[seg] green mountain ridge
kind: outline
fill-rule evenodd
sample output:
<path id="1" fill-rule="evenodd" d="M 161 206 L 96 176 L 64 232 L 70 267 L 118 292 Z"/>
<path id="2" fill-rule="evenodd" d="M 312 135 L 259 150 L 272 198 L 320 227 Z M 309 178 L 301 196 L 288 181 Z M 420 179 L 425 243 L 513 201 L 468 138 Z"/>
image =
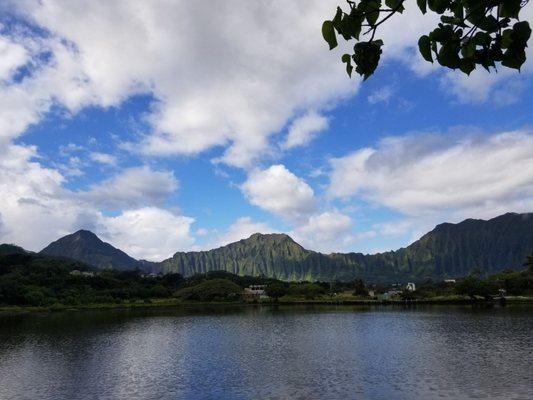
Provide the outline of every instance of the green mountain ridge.
<path id="1" fill-rule="evenodd" d="M 526 256 L 533 253 L 533 213 L 518 214 L 508 213 L 489 220 L 468 219 L 457 224 L 447 223 L 440 224 L 407 247 L 379 254 L 341 253 L 325 254 L 305 249 L 286 234 L 254 234 L 248 238 L 212 250 L 175 253 L 172 257 L 157 263 L 136 260 L 109 244 L 102 241 L 92 232 L 82 230 L 57 240 L 42 250 L 40 254 L 70 258 L 98 268 L 111 268 L 123 270 L 134 269 L 161 273 L 176 272 L 186 276 L 221 270 L 240 275 L 263 276 L 289 281 L 345 281 L 360 278 L 369 282 L 420 281 L 428 279 L 439 279 L 461 277 L 476 271 L 486 275 L 506 269 L 521 269 Z M 25 251 L 10 244 L 9 251 Z"/>
<path id="2" fill-rule="evenodd" d="M 333 253 L 328 255 L 304 249 L 287 235 L 273 234 L 268 235 L 254 234 L 250 238 L 213 250 L 198 252 L 178 252 L 171 258 L 160 263 L 162 272 L 177 272 L 187 276 L 208 271 L 223 270 L 241 275 L 263 275 L 284 280 L 318 280 L 323 281 L 361 279 L 376 282 L 383 282 L 461 277 L 478 270 L 486 274 L 506 269 L 521 269 L 524 258 L 533 252 L 533 214 L 508 213 L 487 221 L 470 219 L 457 224 L 443 223 L 407 247 L 394 251 L 370 255 L 359 253 Z"/>

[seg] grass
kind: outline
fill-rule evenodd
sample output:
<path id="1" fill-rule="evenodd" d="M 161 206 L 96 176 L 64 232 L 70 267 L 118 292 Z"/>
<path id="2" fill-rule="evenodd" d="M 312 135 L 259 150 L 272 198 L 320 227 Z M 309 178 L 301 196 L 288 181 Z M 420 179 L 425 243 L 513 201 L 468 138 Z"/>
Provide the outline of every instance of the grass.
<path id="1" fill-rule="evenodd" d="M 146 308 L 188 306 L 215 305 L 223 306 L 226 305 L 234 306 L 238 305 L 245 306 L 254 306 L 259 304 L 266 305 L 272 305 L 277 304 L 281 305 L 318 304 L 354 304 L 365 305 L 380 304 L 469 304 L 486 301 L 482 299 L 471 299 L 465 296 L 452 295 L 446 296 L 440 296 L 409 301 L 397 299 L 382 301 L 342 294 L 343 295 L 332 296 L 324 295 L 314 299 L 306 299 L 301 297 L 289 296 L 282 296 L 276 304 L 273 300 L 266 300 L 259 303 L 238 301 L 228 302 L 185 302 L 177 298 L 170 298 L 128 301 L 115 303 L 96 303 L 76 305 L 53 304 L 49 306 L 22 306 L 0 305 L 0 314 L 41 313 L 75 310 L 131 309 L 136 308 Z M 505 300 L 509 303 L 533 303 L 533 296 L 508 296 Z"/>

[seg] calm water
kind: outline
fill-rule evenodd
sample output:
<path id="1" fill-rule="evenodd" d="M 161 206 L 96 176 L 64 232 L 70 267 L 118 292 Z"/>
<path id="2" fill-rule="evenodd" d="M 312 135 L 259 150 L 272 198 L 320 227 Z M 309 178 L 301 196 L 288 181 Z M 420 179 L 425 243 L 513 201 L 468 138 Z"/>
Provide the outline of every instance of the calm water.
<path id="1" fill-rule="evenodd" d="M 77 312 L 44 315 L 0 317 L 0 399 L 32 399 L 395 399 L 533 399 L 533 307 L 478 309 L 466 307 L 371 308 L 314 306 L 285 308 L 245 308 L 185 311 L 173 310 Z"/>

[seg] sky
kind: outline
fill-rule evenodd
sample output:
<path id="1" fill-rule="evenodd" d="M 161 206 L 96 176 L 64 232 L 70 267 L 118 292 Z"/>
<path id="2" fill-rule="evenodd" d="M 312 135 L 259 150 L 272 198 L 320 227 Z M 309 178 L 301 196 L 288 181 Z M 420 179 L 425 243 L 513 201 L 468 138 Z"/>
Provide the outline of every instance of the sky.
<path id="1" fill-rule="evenodd" d="M 321 22 L 332 17 L 341 0 L 256 1 L 242 0 L 212 1 L 0 0 L 0 242 L 17 244 L 36 252 L 59 237 L 85 228 L 134 257 L 159 261 L 178 251 L 210 249 L 245 238 L 254 233 L 285 232 L 307 248 L 323 252 L 380 252 L 406 246 L 441 222 L 458 222 L 467 218 L 491 218 L 506 212 L 533 212 L 533 53 L 530 46 L 521 73 L 501 68 L 496 74 L 477 69 L 469 76 L 424 62 L 415 47 L 419 36 L 430 31 L 435 21 L 431 15 L 422 16 L 414 1 L 408 0 L 405 14 L 391 18 L 380 32 L 385 44 L 378 72 L 366 81 L 347 77 L 340 59 L 348 43 L 330 52 L 321 35 Z M 533 21 L 533 4 L 528 4 L 521 13 L 524 19 Z"/>

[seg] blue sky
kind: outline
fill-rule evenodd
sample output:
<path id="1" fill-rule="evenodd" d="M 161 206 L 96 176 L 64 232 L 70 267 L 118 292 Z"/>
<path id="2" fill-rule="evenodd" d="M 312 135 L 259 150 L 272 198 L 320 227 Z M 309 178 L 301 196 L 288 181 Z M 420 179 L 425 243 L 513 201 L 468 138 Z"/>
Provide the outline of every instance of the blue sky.
<path id="1" fill-rule="evenodd" d="M 136 257 L 158 260 L 180 250 L 212 248 L 260 232 L 287 232 L 306 247 L 324 252 L 345 251 L 375 252 L 405 246 L 438 223 L 472 218 L 490 218 L 507 211 L 532 211 L 533 201 L 532 63 L 528 61 L 521 74 L 504 70 L 491 74 L 476 70 L 470 78 L 424 63 L 414 50 L 418 36 L 429 30 L 433 21 L 418 14 L 415 6 L 383 30 L 385 56 L 376 74 L 365 82 L 347 77 L 339 60 L 342 49 L 330 53 L 320 35 L 320 24 L 335 8 L 337 2 L 260 2 L 232 1 L 214 5 L 186 2 L 106 2 L 50 1 L 42 3 L 27 1 L 2 3 L 0 25 L 0 242 L 15 242 L 35 251 L 62 235 L 85 227 Z M 208 26 L 193 23 L 198 20 L 217 20 Z M 523 15 L 531 16 L 531 5 L 527 5 Z"/>

